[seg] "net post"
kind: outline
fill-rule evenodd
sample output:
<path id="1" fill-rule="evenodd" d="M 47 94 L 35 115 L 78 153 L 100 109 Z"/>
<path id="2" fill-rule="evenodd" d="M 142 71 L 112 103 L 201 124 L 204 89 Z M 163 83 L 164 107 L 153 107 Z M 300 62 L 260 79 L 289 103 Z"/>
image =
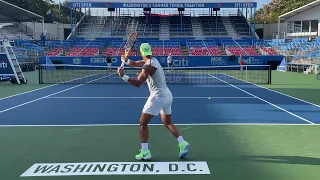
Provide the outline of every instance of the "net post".
<path id="1" fill-rule="evenodd" d="M 245 69 L 246 82 L 248 82 L 248 76 L 247 78 L 248 75 L 247 71 L 248 73 L 247 69 L 248 71 L 248 66 L 246 64 Z"/>
<path id="2" fill-rule="evenodd" d="M 271 79 L 272 79 L 271 77 L 272 73 L 271 75 L 272 70 L 271 72 L 271 66 L 269 65 L 268 78 L 268 84 L 271 84 Z"/>
<path id="3" fill-rule="evenodd" d="M 43 84 L 42 79 L 42 68 L 40 62 L 38 65 L 38 72 L 39 84 Z"/>

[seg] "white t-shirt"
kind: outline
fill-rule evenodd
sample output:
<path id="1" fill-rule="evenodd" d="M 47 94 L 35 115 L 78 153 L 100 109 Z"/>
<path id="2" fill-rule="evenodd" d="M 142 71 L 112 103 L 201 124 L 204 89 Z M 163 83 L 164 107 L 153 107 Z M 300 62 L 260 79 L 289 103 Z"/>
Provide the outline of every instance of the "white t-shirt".
<path id="1" fill-rule="evenodd" d="M 148 77 L 146 82 L 147 82 L 149 89 L 151 95 L 156 95 L 154 94 L 161 95 L 166 95 L 167 93 L 171 93 L 168 87 L 167 87 L 165 75 L 164 71 L 161 65 L 157 59 L 153 57 L 153 58 L 148 60 L 145 64 L 148 65 L 150 65 L 156 68 L 157 68 L 156 72 L 152 75 Z"/>
<path id="2" fill-rule="evenodd" d="M 167 62 L 168 64 L 172 63 L 172 56 L 168 56 L 167 58 Z"/>

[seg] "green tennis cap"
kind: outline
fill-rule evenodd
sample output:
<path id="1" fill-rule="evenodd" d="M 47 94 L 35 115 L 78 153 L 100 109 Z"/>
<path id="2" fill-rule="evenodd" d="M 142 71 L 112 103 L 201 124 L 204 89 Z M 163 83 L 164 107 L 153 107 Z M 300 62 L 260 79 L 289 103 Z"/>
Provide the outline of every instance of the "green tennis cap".
<path id="1" fill-rule="evenodd" d="M 152 52 L 150 44 L 146 43 L 142 43 L 140 47 L 140 51 L 142 56 L 147 56 L 152 55 Z"/>

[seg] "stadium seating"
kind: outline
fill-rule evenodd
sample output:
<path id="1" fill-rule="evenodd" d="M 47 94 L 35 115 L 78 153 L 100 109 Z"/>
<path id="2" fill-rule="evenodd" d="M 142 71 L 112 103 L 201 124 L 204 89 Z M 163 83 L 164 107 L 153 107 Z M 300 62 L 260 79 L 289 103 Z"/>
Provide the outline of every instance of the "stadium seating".
<path id="1" fill-rule="evenodd" d="M 62 55 L 63 51 L 63 48 L 55 48 L 53 49 L 47 53 L 47 56 L 58 56 Z"/>
<path id="2" fill-rule="evenodd" d="M 124 55 L 124 54 L 125 49 L 123 48 L 117 48 L 111 47 L 107 49 L 104 54 L 106 56 L 110 56 L 108 55 L 113 56 L 119 56 Z M 136 56 L 136 52 L 134 51 L 130 51 L 129 56 Z"/>
<path id="3" fill-rule="evenodd" d="M 76 35 L 64 41 L 46 41 L 45 44 L 37 44 L 30 41 L 17 41 L 17 48 L 24 48 L 29 50 L 33 50 L 40 54 L 44 53 L 45 48 L 47 56 L 58 56 L 62 55 L 71 56 L 92 56 L 105 55 L 118 56 L 124 54 L 125 38 L 133 31 L 137 31 L 139 38 L 136 44 L 136 49 L 132 50 L 129 55 L 134 56 L 139 55 L 139 49 L 140 41 L 151 43 L 153 54 L 156 56 L 166 56 L 170 54 L 177 56 L 185 55 L 196 56 L 246 55 L 276 55 L 280 53 L 284 50 L 290 50 L 296 48 L 304 47 L 304 50 L 317 48 L 320 43 L 316 41 L 312 44 L 308 43 L 305 39 L 297 39 L 289 43 L 280 40 L 269 42 L 261 41 L 262 44 L 253 43 L 254 37 L 248 38 L 250 35 L 250 25 L 242 15 L 228 16 L 211 16 L 207 14 L 200 14 L 197 16 L 185 15 L 181 17 L 177 15 L 160 15 L 154 14 L 148 17 L 143 15 L 137 16 L 123 15 L 111 18 L 109 17 L 98 17 L 92 16 L 85 18 L 81 26 L 77 31 Z M 96 37 L 89 37 L 91 32 L 96 31 L 95 23 L 98 21 L 104 30 L 109 33 L 98 32 Z M 236 40 L 232 38 L 230 34 L 237 36 Z"/>
<path id="4" fill-rule="evenodd" d="M 155 56 L 168 56 L 170 53 L 175 56 L 187 55 L 194 56 L 210 56 L 233 55 L 277 55 L 279 54 L 274 48 L 270 46 L 270 42 L 259 41 L 255 41 L 254 45 L 250 44 L 251 38 L 250 40 L 242 39 L 235 40 L 231 39 L 222 39 L 217 42 L 217 39 L 212 39 L 208 38 L 207 40 L 196 40 L 192 39 L 186 40 L 186 47 L 181 46 L 180 41 L 174 40 L 160 40 L 138 39 L 136 43 L 135 49 L 130 52 L 129 56 L 134 56 L 139 55 L 139 47 L 142 41 L 147 42 L 152 46 L 152 51 Z M 46 48 L 46 55 L 51 56 L 92 56 L 104 55 L 119 56 L 124 54 L 124 47 L 126 42 L 122 39 L 116 40 L 105 38 L 96 38 L 96 40 L 85 40 L 81 38 L 73 38 L 65 41 L 47 41 L 43 47 L 39 44 L 35 44 L 28 41 L 16 41 L 17 47 L 24 48 L 30 50 L 37 50 L 37 53 L 41 53 Z M 185 52 L 188 54 L 183 54 Z M 182 49 L 185 49 L 183 52 Z"/>
<path id="5" fill-rule="evenodd" d="M 19 53 L 21 53 L 23 52 L 26 56 L 34 58 L 34 56 L 41 56 L 45 55 L 45 48 L 41 46 L 41 44 L 35 41 L 29 40 L 16 40 L 15 39 L 14 44 L 15 49 L 19 49 Z"/>
<path id="6" fill-rule="evenodd" d="M 99 53 L 99 48 L 95 47 L 91 48 L 85 48 L 77 47 L 73 47 L 70 51 L 66 53 L 66 56 L 97 56 Z"/>
<path id="7" fill-rule="evenodd" d="M 189 51 L 189 55 L 192 56 L 208 56 L 210 55 L 215 56 L 222 55 L 220 48 L 217 46 L 215 41 L 213 40 L 199 40 L 201 41 L 195 40 L 189 40 L 187 43 Z"/>
<path id="8" fill-rule="evenodd" d="M 287 41 L 286 41 L 283 39 L 274 39 L 271 41 L 267 41 L 265 47 L 270 47 L 275 50 L 278 54 L 289 55 L 301 55 L 310 54 L 310 53 L 315 51 L 320 50 L 320 41 L 319 39 L 315 39 L 309 42 L 307 38 L 294 38 L 294 39 Z"/>
<path id="9" fill-rule="evenodd" d="M 226 51 L 230 53 L 230 55 L 258 55 L 258 54 L 255 49 L 254 47 L 236 47 L 228 46 L 230 47 L 226 47 Z"/>
<path id="10" fill-rule="evenodd" d="M 189 51 L 189 55 L 192 56 L 206 56 L 210 55 L 214 56 L 218 56 L 222 55 L 220 49 L 217 47 L 207 47 L 209 48 L 202 47 L 198 47 L 194 46 L 196 47 L 191 47 Z"/>
<path id="11" fill-rule="evenodd" d="M 250 31 L 250 27 L 244 16 L 211 16 L 207 14 L 201 14 L 197 17 L 187 14 L 180 17 L 176 14 L 163 15 L 159 14 L 151 14 L 151 16 L 147 16 L 143 15 L 132 17 L 128 14 L 128 15 L 119 16 L 111 18 L 105 17 L 97 17 L 93 16 L 86 18 L 76 34 L 80 37 L 90 38 L 103 37 L 121 37 L 126 36 L 133 31 L 137 31 L 140 37 L 157 37 L 161 39 L 163 34 L 164 39 L 170 39 L 170 37 L 202 37 L 200 36 L 210 37 L 225 36 L 223 37 L 234 36 L 240 37 L 243 36 L 251 36 Z M 105 31 L 109 31 L 113 31 L 108 33 Z M 101 26 L 101 29 L 96 26 Z"/>
<path id="12" fill-rule="evenodd" d="M 262 47 L 264 46 L 260 47 L 262 52 L 261 53 L 261 54 L 268 55 L 278 55 L 278 53 L 271 47 Z"/>
<path id="13" fill-rule="evenodd" d="M 229 16 L 230 19 L 238 35 L 243 36 L 250 35 L 250 30 L 249 30 L 250 28 L 248 24 L 246 19 L 242 16 Z"/>
<path id="14" fill-rule="evenodd" d="M 166 56 L 170 54 L 176 56 L 181 55 L 181 47 L 179 42 L 173 41 L 148 41 L 148 42 L 152 47 L 153 54 L 156 56 Z"/>
<path id="15" fill-rule="evenodd" d="M 287 63 L 300 64 L 315 64 L 320 63 L 320 39 L 318 38 L 309 41 L 307 38 L 295 38 L 291 40 L 278 39 L 274 39 L 271 41 L 265 41 L 263 45 L 260 49 L 261 49 L 262 54 L 266 54 L 271 55 L 280 54 L 292 57 L 287 59 Z"/>
<path id="16" fill-rule="evenodd" d="M 169 16 L 169 27 L 170 37 L 181 36 L 191 36 L 193 35 L 192 28 L 191 17 L 183 16 L 182 19 L 182 25 L 180 25 L 180 17 L 176 16 Z"/>
<path id="17" fill-rule="evenodd" d="M 218 36 L 223 35 L 227 36 L 228 34 L 228 33 L 224 25 L 221 17 L 215 18 L 217 17 L 207 16 L 200 16 L 201 26 L 202 24 L 203 34 L 206 36 Z"/>

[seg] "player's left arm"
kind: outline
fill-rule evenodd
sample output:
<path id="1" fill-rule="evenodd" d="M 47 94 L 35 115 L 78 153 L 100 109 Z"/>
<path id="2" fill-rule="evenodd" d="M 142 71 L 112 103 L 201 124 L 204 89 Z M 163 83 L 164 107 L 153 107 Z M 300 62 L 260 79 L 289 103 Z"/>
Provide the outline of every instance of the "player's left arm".
<path id="1" fill-rule="evenodd" d="M 137 78 L 131 78 L 123 73 L 123 76 L 121 76 L 121 72 L 120 75 L 122 78 L 124 80 L 130 84 L 137 87 L 141 87 L 146 81 L 148 77 L 149 76 L 154 74 L 157 69 L 157 68 L 154 67 L 150 65 L 144 65 L 142 70 L 138 76 Z"/>

